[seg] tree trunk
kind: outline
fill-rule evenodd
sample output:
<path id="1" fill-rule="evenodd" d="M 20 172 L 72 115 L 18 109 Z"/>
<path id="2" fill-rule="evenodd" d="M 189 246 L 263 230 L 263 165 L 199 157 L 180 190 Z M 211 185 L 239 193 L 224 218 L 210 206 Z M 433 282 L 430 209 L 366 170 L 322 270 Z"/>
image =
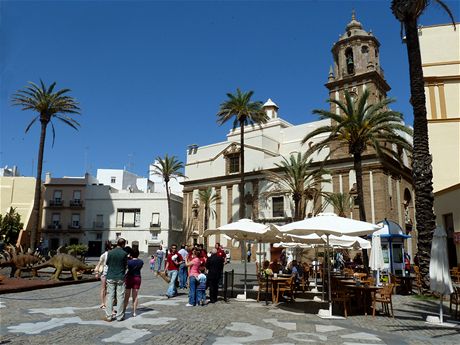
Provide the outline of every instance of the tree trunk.
<path id="1" fill-rule="evenodd" d="M 356 174 L 357 187 L 359 212 L 360 220 L 366 222 L 366 218 L 364 198 L 362 174 L 362 158 L 361 153 L 357 153 L 353 155 L 354 157 L 354 167 Z M 368 254 L 366 249 L 362 249 L 363 263 L 366 270 L 368 270 L 369 262 Z"/>
<path id="2" fill-rule="evenodd" d="M 296 221 L 301 220 L 301 195 L 299 198 L 299 196 L 294 194 L 293 196 L 294 204 L 294 219 L 292 220 Z"/>
<path id="3" fill-rule="evenodd" d="M 356 174 L 357 191 L 357 195 L 359 210 L 359 214 L 360 220 L 366 222 L 365 204 L 364 201 L 363 185 L 362 174 L 362 160 L 361 153 L 355 153 L 353 154 L 354 160 L 354 167 Z"/>
<path id="4" fill-rule="evenodd" d="M 203 242 L 204 248 L 207 252 L 208 241 L 207 243 L 207 238 L 208 237 L 204 236 L 204 232 L 208 227 L 208 223 L 209 219 L 208 214 L 209 211 L 208 206 L 205 206 L 204 213 L 204 223 L 203 238 Z"/>
<path id="5" fill-rule="evenodd" d="M 242 120 L 240 123 L 240 146 L 241 144 L 240 153 L 240 170 L 241 168 L 240 174 L 239 197 L 239 219 L 241 219 L 245 218 L 245 209 L 244 194 L 245 176 L 245 172 L 244 145 L 244 123 Z"/>
<path id="6" fill-rule="evenodd" d="M 433 177 L 431 164 L 432 160 L 429 149 L 427 117 L 423 74 L 418 35 L 417 20 L 405 21 L 406 41 L 408 55 L 410 75 L 411 101 L 414 113 L 413 154 L 412 172 L 415 191 L 415 209 L 416 227 L 418 234 L 418 240 L 417 242 L 420 271 L 422 278 L 422 288 L 424 293 L 429 290 L 429 268 L 432 234 L 435 228 L 435 216 L 433 210 L 433 204 L 434 200 L 432 182 Z"/>
<path id="7" fill-rule="evenodd" d="M 41 128 L 39 148 L 38 152 L 37 167 L 36 179 L 35 192 L 34 198 L 33 211 L 35 222 L 34 226 L 31 227 L 30 242 L 30 247 L 33 252 L 36 248 L 37 240 L 37 235 L 39 234 L 41 225 L 41 205 L 42 197 L 41 190 L 42 178 L 41 180 L 43 166 L 44 150 L 45 142 L 46 138 L 47 122 L 41 122 Z"/>
<path id="8" fill-rule="evenodd" d="M 172 229 L 172 218 L 171 207 L 171 203 L 169 187 L 169 181 L 166 181 L 165 179 L 166 192 L 167 196 L 168 212 L 168 239 L 170 237 Z M 168 248 L 171 245 L 168 240 Z"/>

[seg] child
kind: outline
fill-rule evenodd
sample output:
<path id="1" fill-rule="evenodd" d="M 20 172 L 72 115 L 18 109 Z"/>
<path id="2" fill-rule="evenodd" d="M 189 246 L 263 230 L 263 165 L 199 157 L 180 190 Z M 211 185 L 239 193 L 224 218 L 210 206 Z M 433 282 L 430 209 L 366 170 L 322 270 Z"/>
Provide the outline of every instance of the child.
<path id="1" fill-rule="evenodd" d="M 155 266 L 155 256 L 153 255 L 151 255 L 151 259 L 149 261 L 150 267 L 150 269 L 153 273 Z"/>
<path id="2" fill-rule="evenodd" d="M 205 274 L 204 275 L 205 270 L 205 266 L 201 266 L 199 270 L 200 270 L 200 273 L 197 278 L 198 283 L 197 290 L 197 304 L 201 304 L 203 306 L 205 305 L 206 297 L 206 284 L 207 278 Z"/>

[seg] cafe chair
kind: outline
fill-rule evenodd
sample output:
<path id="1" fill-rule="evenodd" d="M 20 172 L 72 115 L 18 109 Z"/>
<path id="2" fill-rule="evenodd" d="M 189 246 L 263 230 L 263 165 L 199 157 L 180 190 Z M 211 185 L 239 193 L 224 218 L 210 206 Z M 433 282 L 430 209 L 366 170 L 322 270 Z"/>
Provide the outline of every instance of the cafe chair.
<path id="1" fill-rule="evenodd" d="M 351 295 L 347 289 L 339 284 L 336 286 L 332 295 L 332 300 L 333 304 L 336 303 L 342 303 L 345 318 L 347 318 L 348 314 L 348 310 L 351 310 Z"/>
<path id="2" fill-rule="evenodd" d="M 367 273 L 354 273 L 353 276 L 355 278 L 358 280 L 362 281 L 366 279 L 367 277 Z"/>
<path id="3" fill-rule="evenodd" d="M 295 299 L 294 294 L 294 276 L 290 277 L 290 278 L 283 282 L 279 282 L 277 291 L 276 296 L 276 303 L 278 303 L 279 299 L 279 295 L 284 296 L 285 293 L 288 293 L 290 296 L 290 300 L 292 301 Z"/>
<path id="4" fill-rule="evenodd" d="M 373 310 L 373 317 L 375 317 L 376 306 L 377 302 L 382 304 L 382 312 L 391 316 L 394 318 L 393 308 L 392 303 L 392 295 L 394 287 L 394 284 L 389 284 L 384 286 L 383 287 L 383 288 L 377 291 L 373 296 L 372 308 Z M 391 314 L 390 312 L 391 309 Z"/>
<path id="5" fill-rule="evenodd" d="M 458 314 L 458 308 L 460 301 L 460 287 L 456 286 L 454 286 L 454 291 L 450 296 L 450 302 L 449 311 L 452 312 L 452 306 L 454 303 L 455 307 L 455 318 L 457 318 Z"/>
<path id="6" fill-rule="evenodd" d="M 397 293 L 395 292 L 399 291 L 399 287 L 401 286 L 401 279 L 395 275 L 390 273 L 390 283 L 394 285 L 394 291 L 392 292 Z"/>
<path id="7" fill-rule="evenodd" d="M 263 300 L 265 299 L 265 295 L 266 293 L 270 294 L 270 297 L 272 301 L 274 300 L 273 291 L 273 285 L 271 280 L 269 279 L 267 284 L 267 282 L 266 278 L 260 277 L 258 277 L 258 285 L 257 302 L 259 302 L 261 294 Z"/>

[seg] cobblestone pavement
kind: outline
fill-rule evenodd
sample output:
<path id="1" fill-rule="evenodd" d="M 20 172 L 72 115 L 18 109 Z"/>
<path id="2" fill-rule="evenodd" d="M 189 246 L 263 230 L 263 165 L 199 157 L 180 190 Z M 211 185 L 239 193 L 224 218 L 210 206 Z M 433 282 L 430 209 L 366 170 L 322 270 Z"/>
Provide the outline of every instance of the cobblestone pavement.
<path id="1" fill-rule="evenodd" d="M 153 276 L 145 266 L 143 273 L 143 280 L 140 292 L 140 308 L 136 317 L 132 317 L 129 306 L 125 321 L 108 323 L 102 320 L 104 313 L 99 307 L 99 282 L 94 282 L 4 295 L 0 295 L 1 331 L 0 344 L 151 344 L 232 344 L 335 344 L 352 345 L 363 344 L 386 345 L 395 344 L 460 344 L 460 325 L 456 324 L 452 327 L 433 326 L 424 322 L 427 315 L 436 315 L 438 304 L 434 301 L 421 301 L 409 296 L 396 296 L 394 303 L 396 318 L 380 316 L 354 316 L 341 320 L 326 320 L 304 312 L 302 301 L 275 306 L 253 301 L 221 301 L 201 307 L 186 307 L 188 291 L 182 290 L 177 298 L 168 299 L 164 296 L 167 286 L 161 278 Z"/>

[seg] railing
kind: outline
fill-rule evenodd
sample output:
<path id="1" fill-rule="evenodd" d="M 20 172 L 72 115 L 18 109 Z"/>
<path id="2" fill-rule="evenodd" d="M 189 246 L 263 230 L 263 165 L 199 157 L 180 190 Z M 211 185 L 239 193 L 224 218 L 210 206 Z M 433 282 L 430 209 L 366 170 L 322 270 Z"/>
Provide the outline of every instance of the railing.
<path id="1" fill-rule="evenodd" d="M 53 229 L 57 230 L 62 228 L 62 225 L 60 224 L 50 224 L 46 227 L 49 229 Z"/>
<path id="2" fill-rule="evenodd" d="M 68 227 L 70 228 L 68 229 L 81 229 L 81 225 L 80 224 L 76 225 L 78 224 L 74 224 L 70 223 Z"/>
<path id="3" fill-rule="evenodd" d="M 152 223 L 151 221 L 150 226 L 150 228 L 155 228 L 157 229 L 161 227 L 161 223 L 160 222 L 156 223 Z"/>
<path id="4" fill-rule="evenodd" d="M 94 221 L 93 224 L 93 228 L 104 228 L 104 222 L 96 221 Z"/>
<path id="5" fill-rule="evenodd" d="M 83 207 L 83 203 L 82 200 L 76 199 L 75 200 L 71 200 L 69 204 L 71 208 L 72 207 Z"/>
<path id="6" fill-rule="evenodd" d="M 51 199 L 53 200 L 49 200 L 49 206 L 58 207 L 60 207 L 64 206 L 64 201 L 60 199 Z"/>

